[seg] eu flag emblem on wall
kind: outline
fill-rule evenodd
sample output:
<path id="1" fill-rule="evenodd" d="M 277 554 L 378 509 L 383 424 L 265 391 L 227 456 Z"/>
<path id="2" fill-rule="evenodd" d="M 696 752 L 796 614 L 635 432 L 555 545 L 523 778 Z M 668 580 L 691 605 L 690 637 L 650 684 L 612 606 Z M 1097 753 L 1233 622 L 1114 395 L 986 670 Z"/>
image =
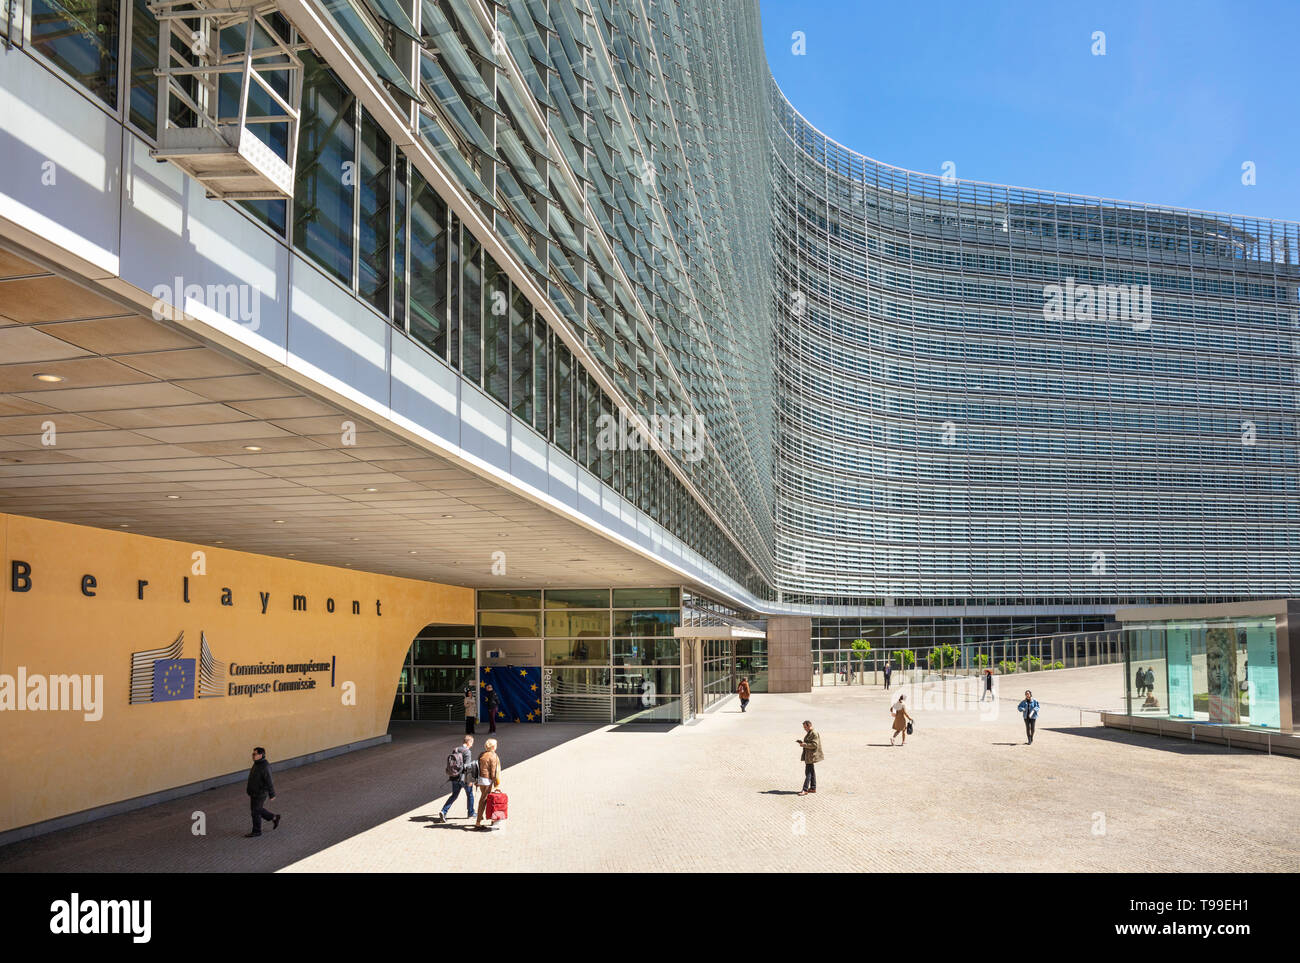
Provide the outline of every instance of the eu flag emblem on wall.
<path id="1" fill-rule="evenodd" d="M 537 666 L 525 667 L 511 665 L 507 666 L 489 666 L 481 668 L 480 697 L 486 684 L 491 683 L 498 696 L 499 702 L 496 721 L 503 722 L 530 723 L 542 721 L 541 690 L 541 668 Z"/>
<path id="2" fill-rule="evenodd" d="M 195 691 L 195 659 L 159 659 L 154 662 L 153 675 L 152 701 L 157 702 L 193 699 Z"/>

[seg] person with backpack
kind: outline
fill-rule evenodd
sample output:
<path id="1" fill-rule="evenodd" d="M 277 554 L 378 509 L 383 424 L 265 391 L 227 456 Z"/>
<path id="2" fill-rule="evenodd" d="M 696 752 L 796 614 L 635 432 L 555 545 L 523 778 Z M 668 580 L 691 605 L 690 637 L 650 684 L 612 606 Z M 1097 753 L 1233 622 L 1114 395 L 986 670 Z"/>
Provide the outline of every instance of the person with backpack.
<path id="1" fill-rule="evenodd" d="M 450 808 L 463 790 L 466 797 L 467 813 L 466 818 L 474 818 L 475 808 L 473 787 L 477 774 L 477 764 L 473 762 L 471 748 L 474 742 L 473 735 L 465 735 L 462 745 L 455 747 L 446 759 L 445 774 L 451 785 L 451 794 L 442 808 L 437 821 L 445 822 Z"/>
<path id="2" fill-rule="evenodd" d="M 498 695 L 490 683 L 485 686 L 484 698 L 485 706 L 490 725 L 489 733 L 496 733 L 496 722 L 500 704 L 500 700 Z"/>
<path id="3" fill-rule="evenodd" d="M 737 690 L 741 705 L 741 711 L 745 712 L 751 696 L 751 691 L 747 676 L 740 681 Z"/>
<path id="4" fill-rule="evenodd" d="M 478 713 L 478 702 L 477 693 L 471 683 L 464 688 L 465 735 L 473 735 L 475 731 L 475 724 Z"/>
<path id="5" fill-rule="evenodd" d="M 1040 706 L 1037 700 L 1033 699 L 1031 691 L 1025 690 L 1025 697 L 1019 704 L 1017 708 L 1022 714 L 1025 722 L 1027 737 L 1027 744 L 1032 744 Z"/>
<path id="6" fill-rule="evenodd" d="M 485 751 L 479 756 L 477 782 L 481 793 L 477 811 L 476 830 L 486 828 L 482 825 L 489 796 L 499 787 L 501 767 L 499 757 L 495 751 L 499 742 L 494 738 L 489 738 L 485 743 Z"/>

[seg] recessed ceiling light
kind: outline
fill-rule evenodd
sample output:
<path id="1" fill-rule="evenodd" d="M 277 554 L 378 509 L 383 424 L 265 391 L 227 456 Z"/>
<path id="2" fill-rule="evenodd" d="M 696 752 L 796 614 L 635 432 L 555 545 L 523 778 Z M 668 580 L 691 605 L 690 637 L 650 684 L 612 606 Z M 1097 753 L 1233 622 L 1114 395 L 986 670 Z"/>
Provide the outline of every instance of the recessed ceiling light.
<path id="1" fill-rule="evenodd" d="M 129 527 L 127 523 L 121 523 L 119 527 L 123 528 L 127 528 Z"/>
<path id="2" fill-rule="evenodd" d="M 286 520 L 274 520 L 275 525 L 276 524 L 284 524 Z"/>
<path id="3" fill-rule="evenodd" d="M 167 499 L 175 500 L 180 498 L 181 496 L 173 494 L 168 494 L 170 495 L 166 495 Z"/>
<path id="4" fill-rule="evenodd" d="M 444 514 L 440 517 L 445 518 L 450 518 L 454 517 L 453 515 L 449 514 Z"/>
<path id="5" fill-rule="evenodd" d="M 216 539 L 215 544 L 224 544 L 224 540 L 217 540 Z"/>
<path id="6" fill-rule="evenodd" d="M 373 487 L 369 487 L 364 489 L 364 491 L 370 493 L 377 492 L 378 490 L 379 489 Z"/>
<path id="7" fill-rule="evenodd" d="M 408 553 L 411 555 L 413 555 L 418 554 L 416 550 L 412 550 Z"/>
<path id="8" fill-rule="evenodd" d="M 263 451 L 262 446 L 252 445 L 246 445 L 248 446 L 243 446 L 245 451 L 255 452 Z"/>
<path id="9" fill-rule="evenodd" d="M 351 540 L 355 542 L 356 541 L 360 541 L 360 538 L 358 537 L 353 537 Z"/>
<path id="10" fill-rule="evenodd" d="M 49 383 L 57 383 L 65 381 L 64 377 L 52 374 L 44 373 L 38 373 L 32 376 L 39 381 Z"/>
<path id="11" fill-rule="evenodd" d="M 502 532 L 498 532 L 497 534 L 496 532 L 496 537 L 506 537 L 506 533 Z"/>

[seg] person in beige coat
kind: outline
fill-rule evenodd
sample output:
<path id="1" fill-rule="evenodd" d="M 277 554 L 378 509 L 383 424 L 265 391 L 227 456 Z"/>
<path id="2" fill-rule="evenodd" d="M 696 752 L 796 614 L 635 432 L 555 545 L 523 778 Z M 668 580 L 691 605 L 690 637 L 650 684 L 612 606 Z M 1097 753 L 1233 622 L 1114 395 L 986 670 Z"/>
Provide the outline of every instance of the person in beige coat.
<path id="1" fill-rule="evenodd" d="M 485 744 L 485 750 L 478 758 L 479 769 L 478 784 L 481 793 L 477 810 L 475 829 L 482 828 L 488 793 L 500 786 L 500 774 L 501 770 L 500 761 L 496 751 L 498 743 L 495 738 L 489 738 Z"/>
<path id="2" fill-rule="evenodd" d="M 804 737 L 796 742 L 802 749 L 801 758 L 805 765 L 805 777 L 802 791 L 797 794 L 803 796 L 816 792 L 815 764 L 824 760 L 819 734 L 814 731 L 810 721 L 804 720 L 803 725 L 805 732 Z"/>

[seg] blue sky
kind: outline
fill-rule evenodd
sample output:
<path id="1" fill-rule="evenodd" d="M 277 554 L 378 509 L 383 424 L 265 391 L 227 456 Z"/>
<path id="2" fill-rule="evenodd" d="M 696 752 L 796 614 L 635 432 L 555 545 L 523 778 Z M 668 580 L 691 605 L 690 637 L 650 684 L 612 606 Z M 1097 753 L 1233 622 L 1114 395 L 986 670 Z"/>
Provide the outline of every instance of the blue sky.
<path id="1" fill-rule="evenodd" d="M 760 0 L 767 55 L 774 76 L 797 109 L 828 136 L 881 161 L 938 175 L 951 160 L 959 178 L 1300 221 L 1300 2 L 1068 2 L 878 2 L 874 0 Z M 805 33 L 806 54 L 792 54 L 793 32 Z M 1094 31 L 1105 33 L 1105 56 L 1093 55 Z M 1243 185 L 1243 162 L 1254 163 L 1256 184 Z"/>

